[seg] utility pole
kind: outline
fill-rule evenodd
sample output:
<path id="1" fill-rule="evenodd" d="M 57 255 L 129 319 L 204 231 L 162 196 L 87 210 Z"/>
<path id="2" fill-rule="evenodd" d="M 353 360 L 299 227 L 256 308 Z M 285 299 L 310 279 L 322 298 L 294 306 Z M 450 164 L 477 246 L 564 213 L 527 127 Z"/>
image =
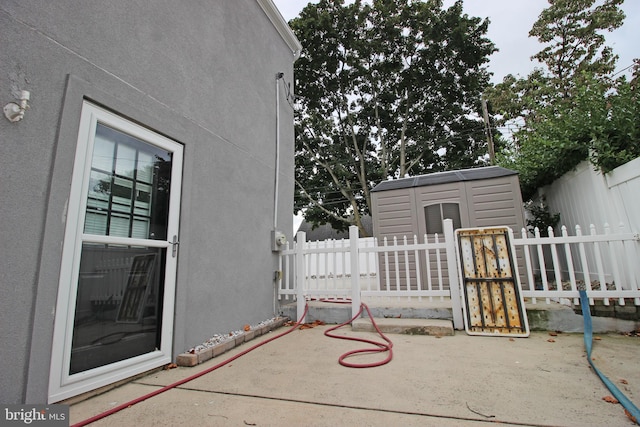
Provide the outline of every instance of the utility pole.
<path id="1" fill-rule="evenodd" d="M 485 98 L 484 93 L 481 98 L 482 107 L 485 127 L 485 131 L 487 138 L 488 147 L 490 163 L 491 165 L 495 165 L 495 157 L 494 146 L 490 124 L 489 120 L 487 104 L 486 98 Z"/>

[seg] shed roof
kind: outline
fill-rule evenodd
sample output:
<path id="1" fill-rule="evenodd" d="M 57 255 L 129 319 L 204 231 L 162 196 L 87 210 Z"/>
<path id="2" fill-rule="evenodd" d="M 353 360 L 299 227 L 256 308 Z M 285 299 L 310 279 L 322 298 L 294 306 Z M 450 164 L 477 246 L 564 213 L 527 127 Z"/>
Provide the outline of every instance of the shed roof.
<path id="1" fill-rule="evenodd" d="M 371 191 L 374 192 L 405 188 L 435 185 L 454 182 L 481 180 L 513 175 L 517 175 L 516 171 L 497 166 L 484 167 L 460 170 L 440 172 L 399 179 L 384 181 L 375 186 Z"/>

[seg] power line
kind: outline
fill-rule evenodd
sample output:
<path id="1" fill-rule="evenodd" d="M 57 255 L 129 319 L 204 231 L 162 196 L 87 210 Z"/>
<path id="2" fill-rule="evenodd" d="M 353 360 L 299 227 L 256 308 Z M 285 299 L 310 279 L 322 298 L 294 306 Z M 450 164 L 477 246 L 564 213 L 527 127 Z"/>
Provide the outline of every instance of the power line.
<path id="1" fill-rule="evenodd" d="M 637 63 L 632 63 L 632 64 L 618 71 L 611 75 L 611 77 L 615 77 L 616 75 L 620 74 L 629 69 L 635 66 L 636 64 Z"/>

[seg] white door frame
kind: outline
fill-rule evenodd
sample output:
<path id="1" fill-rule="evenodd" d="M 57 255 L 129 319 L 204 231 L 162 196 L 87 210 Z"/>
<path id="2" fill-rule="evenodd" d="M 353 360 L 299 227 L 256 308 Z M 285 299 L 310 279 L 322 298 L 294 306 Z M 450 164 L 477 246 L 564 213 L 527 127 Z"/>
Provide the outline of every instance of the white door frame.
<path id="1" fill-rule="evenodd" d="M 49 381 L 48 402 L 53 403 L 112 383 L 146 371 L 170 362 L 172 353 L 177 256 L 172 256 L 172 243 L 164 240 L 138 239 L 83 234 L 95 134 L 98 122 L 171 152 L 172 162 L 167 234 L 168 240 L 178 235 L 183 154 L 182 145 L 84 100 L 81 116 L 70 194 L 68 201 L 65 233 L 62 250 L 62 260 L 55 317 Z M 148 247 L 165 248 L 167 252 L 165 269 L 161 327 L 161 344 L 159 350 L 78 373 L 69 375 L 71 349 L 80 263 L 83 242 L 136 245 Z"/>

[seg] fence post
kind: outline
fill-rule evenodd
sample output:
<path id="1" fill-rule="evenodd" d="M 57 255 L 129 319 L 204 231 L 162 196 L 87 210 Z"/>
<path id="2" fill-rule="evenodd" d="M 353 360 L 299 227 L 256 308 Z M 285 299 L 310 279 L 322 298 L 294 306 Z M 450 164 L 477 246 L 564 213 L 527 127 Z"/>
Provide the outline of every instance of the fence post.
<path id="1" fill-rule="evenodd" d="M 453 323 L 456 330 L 460 330 L 464 329 L 464 324 L 462 314 L 461 297 L 457 264 L 457 253 L 453 227 L 453 223 L 451 219 L 446 219 L 443 221 L 444 227 L 444 233 L 446 249 L 448 275 L 452 306 Z"/>
<path id="2" fill-rule="evenodd" d="M 303 324 L 306 319 L 301 318 L 304 313 L 306 304 L 304 292 L 306 274 L 305 269 L 304 251 L 306 244 L 306 233 L 302 231 L 299 231 L 296 236 L 295 255 L 295 269 L 296 273 L 295 277 L 297 312 L 297 317 Z"/>
<path id="3" fill-rule="evenodd" d="M 360 275 L 359 264 L 359 249 L 358 251 L 359 236 L 358 227 L 353 225 L 349 227 L 350 251 L 350 261 L 352 296 L 352 302 L 351 306 L 352 310 L 352 318 L 356 316 L 360 309 L 361 304 L 361 300 L 359 279 Z"/>

